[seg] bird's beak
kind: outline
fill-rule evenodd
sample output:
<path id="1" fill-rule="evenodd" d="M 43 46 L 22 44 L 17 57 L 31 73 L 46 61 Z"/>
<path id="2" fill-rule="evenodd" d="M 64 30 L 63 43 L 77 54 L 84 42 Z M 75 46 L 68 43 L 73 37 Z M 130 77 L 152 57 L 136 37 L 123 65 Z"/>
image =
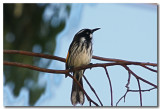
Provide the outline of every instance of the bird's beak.
<path id="1" fill-rule="evenodd" d="M 100 29 L 101 28 L 94 28 L 96 29 L 92 29 L 92 33 Z"/>

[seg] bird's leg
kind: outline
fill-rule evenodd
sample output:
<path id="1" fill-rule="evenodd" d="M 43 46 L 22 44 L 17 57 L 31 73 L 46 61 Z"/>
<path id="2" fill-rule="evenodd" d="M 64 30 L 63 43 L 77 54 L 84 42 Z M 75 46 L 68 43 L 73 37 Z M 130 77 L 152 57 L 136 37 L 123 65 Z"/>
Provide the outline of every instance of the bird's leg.
<path id="1" fill-rule="evenodd" d="M 73 73 L 74 66 L 70 66 L 69 69 L 69 73 Z"/>
<path id="2" fill-rule="evenodd" d="M 94 63 L 89 63 L 89 65 L 92 65 Z M 90 71 L 91 69 L 93 67 L 90 67 Z"/>

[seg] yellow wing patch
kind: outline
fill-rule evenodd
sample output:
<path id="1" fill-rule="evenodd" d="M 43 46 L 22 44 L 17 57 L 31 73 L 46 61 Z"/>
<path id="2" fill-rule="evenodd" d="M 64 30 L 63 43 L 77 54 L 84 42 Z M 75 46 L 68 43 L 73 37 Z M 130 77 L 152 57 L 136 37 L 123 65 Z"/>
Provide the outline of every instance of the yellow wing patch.
<path id="1" fill-rule="evenodd" d="M 67 63 L 69 56 L 69 50 L 66 58 L 66 63 Z"/>

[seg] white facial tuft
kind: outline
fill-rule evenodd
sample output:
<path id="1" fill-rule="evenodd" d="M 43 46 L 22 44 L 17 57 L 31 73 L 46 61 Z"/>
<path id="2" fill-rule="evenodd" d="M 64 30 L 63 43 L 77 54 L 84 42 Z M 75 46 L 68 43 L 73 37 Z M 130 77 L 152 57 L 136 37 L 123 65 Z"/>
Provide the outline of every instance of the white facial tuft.
<path id="1" fill-rule="evenodd" d="M 85 42 L 83 41 L 87 40 L 83 37 L 81 37 L 81 42 Z"/>
<path id="2" fill-rule="evenodd" d="M 90 38 L 94 37 L 93 36 L 93 34 L 90 34 Z"/>

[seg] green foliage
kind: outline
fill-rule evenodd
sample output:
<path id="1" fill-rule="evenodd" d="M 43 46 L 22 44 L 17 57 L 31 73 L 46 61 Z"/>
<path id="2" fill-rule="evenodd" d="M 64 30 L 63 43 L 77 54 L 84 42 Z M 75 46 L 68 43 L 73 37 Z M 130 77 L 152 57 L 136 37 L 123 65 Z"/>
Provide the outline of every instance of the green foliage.
<path id="1" fill-rule="evenodd" d="M 71 8 L 70 4 L 4 4 L 4 27 L 3 31 L 4 31 L 3 39 L 4 45 L 4 49 L 19 50 L 23 50 L 36 52 L 43 53 L 53 54 L 56 46 L 56 38 L 57 34 L 61 32 L 64 29 L 66 20 L 70 13 Z M 34 105 L 34 104 L 45 90 L 45 86 L 41 87 L 38 84 L 38 82 L 39 72 L 27 69 L 17 67 L 5 66 L 4 67 L 5 85 L 9 83 L 13 83 L 14 87 L 13 92 L 15 96 L 18 96 L 22 87 L 26 87 L 29 91 L 30 98 L 29 101 L 30 105 Z M 40 63 L 40 58 L 30 57 L 32 56 L 12 55 L 8 55 L 4 54 L 4 60 L 9 61 L 14 61 L 22 63 L 29 64 L 37 66 L 47 67 L 50 61 L 48 60 L 44 63 Z M 44 20 L 44 17 L 48 17 L 43 15 L 48 7 L 49 8 L 54 12 L 52 16 L 46 20 Z M 65 7 L 65 11 L 63 13 L 67 15 L 65 19 L 60 18 L 60 10 Z M 31 86 L 28 86 L 27 80 L 34 82 Z M 57 22 L 58 20 L 58 24 L 56 24 Z"/>

